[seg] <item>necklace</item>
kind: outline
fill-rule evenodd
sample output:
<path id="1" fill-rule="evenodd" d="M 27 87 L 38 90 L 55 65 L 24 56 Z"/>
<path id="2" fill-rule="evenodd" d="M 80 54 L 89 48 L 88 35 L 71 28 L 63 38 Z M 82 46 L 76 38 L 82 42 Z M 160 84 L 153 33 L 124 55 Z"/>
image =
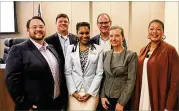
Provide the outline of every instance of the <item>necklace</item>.
<path id="1" fill-rule="evenodd" d="M 153 52 L 149 51 L 146 56 L 148 58 L 153 54 L 151 53 Z"/>

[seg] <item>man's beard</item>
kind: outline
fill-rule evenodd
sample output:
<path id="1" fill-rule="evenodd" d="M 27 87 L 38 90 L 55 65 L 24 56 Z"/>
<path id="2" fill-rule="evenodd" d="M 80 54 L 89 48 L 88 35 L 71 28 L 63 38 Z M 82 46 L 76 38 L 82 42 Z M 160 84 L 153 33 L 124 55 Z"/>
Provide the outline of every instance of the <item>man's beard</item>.
<path id="1" fill-rule="evenodd" d="M 30 37 L 34 40 L 40 40 L 38 41 L 43 40 L 44 37 L 43 36 L 39 38 L 35 37 Z"/>
<path id="2" fill-rule="evenodd" d="M 31 39 L 39 41 L 44 39 L 45 35 L 42 31 L 41 33 L 40 31 L 41 37 L 36 37 L 34 33 L 34 35 L 29 34 L 30 38 L 33 38 Z M 39 33 L 39 32 L 38 31 L 38 33 Z"/>

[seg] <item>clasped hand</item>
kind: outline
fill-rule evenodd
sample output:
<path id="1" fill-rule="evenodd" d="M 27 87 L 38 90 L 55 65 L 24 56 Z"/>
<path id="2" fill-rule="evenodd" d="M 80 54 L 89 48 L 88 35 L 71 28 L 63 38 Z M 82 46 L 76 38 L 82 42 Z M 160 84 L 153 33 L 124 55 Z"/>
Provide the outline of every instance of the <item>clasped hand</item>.
<path id="1" fill-rule="evenodd" d="M 76 92 L 71 95 L 76 98 L 78 101 L 82 102 L 86 102 L 91 96 L 91 95 L 87 93 L 83 96 L 81 96 Z"/>

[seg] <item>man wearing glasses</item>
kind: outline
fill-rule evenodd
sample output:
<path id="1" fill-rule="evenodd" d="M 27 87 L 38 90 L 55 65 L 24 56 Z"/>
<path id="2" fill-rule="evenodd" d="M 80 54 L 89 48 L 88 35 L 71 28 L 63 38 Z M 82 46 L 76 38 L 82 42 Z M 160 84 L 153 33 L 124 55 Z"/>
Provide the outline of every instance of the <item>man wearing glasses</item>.
<path id="1" fill-rule="evenodd" d="M 109 40 L 109 35 L 110 27 L 112 23 L 111 19 L 108 14 L 104 13 L 102 13 L 98 15 L 97 20 L 97 25 L 99 29 L 100 33 L 100 34 L 97 35 L 92 38 L 91 41 L 92 42 L 101 46 L 102 46 L 104 51 L 110 50 L 111 48 L 111 46 Z"/>

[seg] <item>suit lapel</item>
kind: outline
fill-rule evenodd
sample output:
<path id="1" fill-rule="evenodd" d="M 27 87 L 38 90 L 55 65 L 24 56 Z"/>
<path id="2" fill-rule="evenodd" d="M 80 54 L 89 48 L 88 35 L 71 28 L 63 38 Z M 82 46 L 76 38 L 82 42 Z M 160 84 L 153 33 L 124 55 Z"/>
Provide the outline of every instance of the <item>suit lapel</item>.
<path id="1" fill-rule="evenodd" d="M 99 34 L 96 40 L 96 41 L 99 46 L 100 42 L 99 44 L 100 38 L 100 34 Z"/>
<path id="2" fill-rule="evenodd" d="M 35 55 L 36 55 L 37 58 L 43 62 L 43 65 L 44 63 L 47 67 L 48 65 L 48 64 L 46 60 L 37 48 L 31 41 L 30 39 L 26 42 L 28 42 L 28 46 L 30 51 Z"/>
<path id="3" fill-rule="evenodd" d="M 113 76 L 112 72 L 111 71 L 111 67 L 110 67 L 112 55 L 113 51 L 111 49 L 108 54 L 106 53 L 107 54 L 105 58 L 104 65 L 104 67 L 109 74 Z"/>
<path id="4" fill-rule="evenodd" d="M 56 32 L 53 38 L 53 42 L 54 41 L 56 46 L 53 47 L 55 47 L 59 50 L 56 50 L 60 52 L 58 53 L 62 53 L 64 56 L 63 51 L 59 37 L 57 33 Z"/>
<path id="5" fill-rule="evenodd" d="M 69 36 L 68 34 L 70 45 L 75 43 L 77 41 L 75 36 L 70 33 L 69 32 Z"/>
<path id="6" fill-rule="evenodd" d="M 80 70 L 78 72 L 81 74 L 79 75 L 83 75 L 81 67 L 80 59 L 79 50 L 79 45 L 78 43 L 76 51 L 74 53 L 74 60 L 76 61 L 75 63 L 75 65 L 76 63 L 78 68 L 76 68 Z"/>

